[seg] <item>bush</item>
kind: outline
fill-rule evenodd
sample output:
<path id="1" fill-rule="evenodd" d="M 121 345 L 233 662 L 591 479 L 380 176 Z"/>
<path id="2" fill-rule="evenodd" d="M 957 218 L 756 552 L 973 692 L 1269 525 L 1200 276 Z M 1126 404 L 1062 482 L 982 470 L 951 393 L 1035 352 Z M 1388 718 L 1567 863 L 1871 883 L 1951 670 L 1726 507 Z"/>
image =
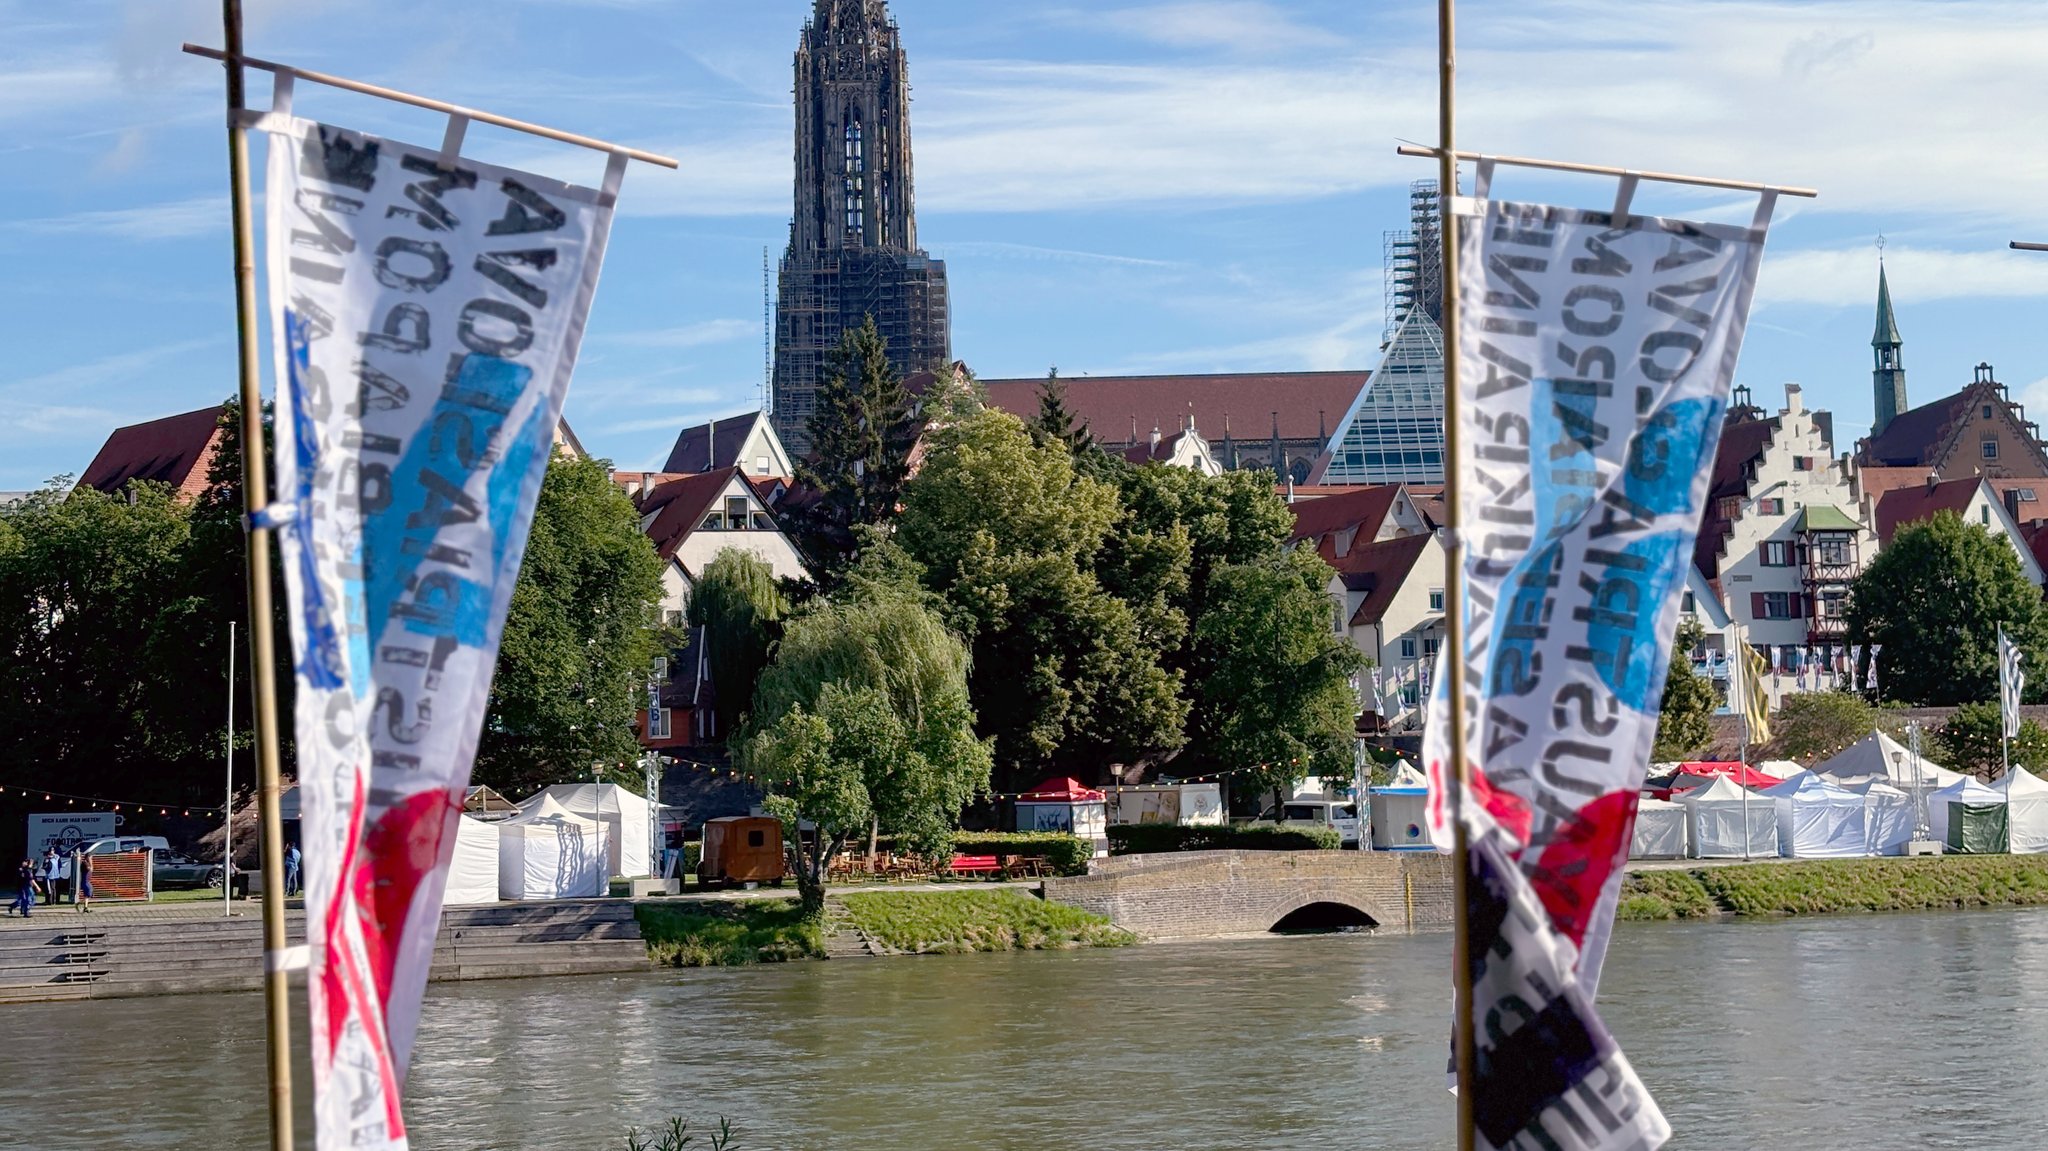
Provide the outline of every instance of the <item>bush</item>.
<path id="1" fill-rule="evenodd" d="M 680 1117 L 672 1117 L 656 1132 L 657 1142 L 651 1143 L 642 1138 L 638 1128 L 630 1129 L 625 1140 L 625 1151 L 685 1151 L 697 1142 L 696 1135 L 690 1131 L 689 1121 Z M 708 1133 L 707 1151 L 734 1151 L 733 1134 L 729 1121 L 721 1117 L 717 1130 Z"/>
<path id="2" fill-rule="evenodd" d="M 1681 870 L 1632 871 L 1624 877 L 1617 917 L 1621 920 L 1665 920 L 1710 917 L 1720 910 L 1706 889 L 1692 872 Z"/>
<path id="3" fill-rule="evenodd" d="M 1094 844 L 1069 833 L 1057 832 L 963 832 L 955 833 L 952 850 L 963 855 L 1010 855 L 1037 856 L 1045 858 L 1057 874 L 1065 876 L 1085 874 L 1094 852 Z"/>
<path id="4" fill-rule="evenodd" d="M 1308 824 L 1278 825 L 1266 824 L 1187 826 L 1168 824 L 1111 825 L 1108 834 L 1112 855 L 1171 853 L 1169 852 L 1231 849 L 1289 851 L 1339 849 L 1342 836 L 1332 827 Z"/>
<path id="5" fill-rule="evenodd" d="M 658 965 L 676 967 L 733 966 L 821 957 L 825 954 L 821 925 L 804 917 L 798 901 L 786 899 L 749 899 L 636 905 L 635 910 L 650 959 Z"/>
<path id="6" fill-rule="evenodd" d="M 1895 858 L 1733 866 L 1700 870 L 1698 876 L 1704 888 L 1722 906 L 1739 915 L 1786 915 L 2048 904 L 2048 857 L 1995 855 Z"/>
<path id="7" fill-rule="evenodd" d="M 854 925 L 868 937 L 893 950 L 923 954 L 1052 949 L 1086 946 L 1122 946 L 1136 941 L 1133 935 L 1113 926 L 1106 918 L 1072 907 L 1048 902 L 1011 890 L 943 892 L 868 892 L 847 894 L 841 899 Z"/>

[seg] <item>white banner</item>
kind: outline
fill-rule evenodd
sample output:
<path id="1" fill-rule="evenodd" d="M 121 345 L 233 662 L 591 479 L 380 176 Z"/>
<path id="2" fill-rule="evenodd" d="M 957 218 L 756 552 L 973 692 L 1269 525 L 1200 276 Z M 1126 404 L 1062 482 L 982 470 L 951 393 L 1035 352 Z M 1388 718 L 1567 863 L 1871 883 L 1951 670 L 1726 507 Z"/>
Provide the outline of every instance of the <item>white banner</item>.
<path id="1" fill-rule="evenodd" d="M 1457 404 L 1467 440 L 1461 460 L 1467 643 L 1464 713 L 1475 800 L 1467 809 L 1508 834 L 1517 863 L 1561 934 L 1579 948 L 1578 983 L 1590 1001 L 1595 992 L 1640 788 L 1650 756 L 1679 608 L 1768 222 L 1768 201 L 1748 228 L 1631 216 L 1619 227 L 1608 214 L 1458 197 L 1461 308 Z M 1447 676 L 1439 676 L 1426 725 L 1424 753 L 1433 786 L 1428 819 L 1438 843 L 1450 841 L 1445 791 L 1450 717 Z"/>
<path id="2" fill-rule="evenodd" d="M 296 744 L 302 802 L 316 1125 L 322 1150 L 406 1148 L 400 1097 L 462 806 L 503 626 L 606 241 L 623 157 L 612 156 L 602 191 L 460 160 L 443 166 L 437 151 L 271 114 L 267 194 L 269 290 L 279 385 L 276 488 L 297 675 Z"/>

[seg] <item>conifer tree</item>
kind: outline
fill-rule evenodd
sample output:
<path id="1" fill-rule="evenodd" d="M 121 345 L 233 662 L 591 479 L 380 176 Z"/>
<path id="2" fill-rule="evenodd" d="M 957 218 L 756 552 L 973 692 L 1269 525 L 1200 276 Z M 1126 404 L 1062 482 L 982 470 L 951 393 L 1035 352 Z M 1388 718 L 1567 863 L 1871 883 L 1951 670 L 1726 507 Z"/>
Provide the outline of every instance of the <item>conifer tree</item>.
<path id="1" fill-rule="evenodd" d="M 909 390 L 888 359 L 887 344 L 870 315 L 859 328 L 847 331 L 829 356 L 817 393 L 817 407 L 806 423 L 813 454 L 798 464 L 798 478 L 813 495 L 794 509 L 792 526 L 814 572 L 828 585 L 836 581 L 852 555 L 857 525 L 886 523 L 894 518 L 909 471 L 909 455 L 917 437 Z"/>
<path id="2" fill-rule="evenodd" d="M 1038 390 L 1039 410 L 1030 425 L 1035 435 L 1043 438 L 1044 442 L 1059 441 L 1078 459 L 1097 447 L 1091 430 L 1067 408 L 1067 383 L 1060 378 L 1057 367 L 1052 367 Z"/>

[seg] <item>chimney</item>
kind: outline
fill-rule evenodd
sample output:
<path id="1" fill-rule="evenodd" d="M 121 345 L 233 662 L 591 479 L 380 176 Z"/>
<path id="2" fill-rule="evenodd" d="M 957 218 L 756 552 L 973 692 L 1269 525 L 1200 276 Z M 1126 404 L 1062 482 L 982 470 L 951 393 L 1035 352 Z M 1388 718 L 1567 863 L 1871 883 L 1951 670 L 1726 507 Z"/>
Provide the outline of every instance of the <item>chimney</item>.
<path id="1" fill-rule="evenodd" d="M 1786 401 L 1786 413 L 1795 415 L 1803 412 L 1802 389 L 1797 383 L 1787 383 L 1785 387 Z"/>
<path id="2" fill-rule="evenodd" d="M 1931 494 L 1940 482 L 1940 476 L 1938 471 L 1930 469 L 1926 477 L 1926 491 Z"/>
<path id="3" fill-rule="evenodd" d="M 2008 513 L 2016 524 L 2022 522 L 2019 505 L 2018 490 L 2009 488 L 2002 493 L 2002 501 Z"/>
<path id="4" fill-rule="evenodd" d="M 1150 447 L 1156 451 L 1161 441 L 1162 435 L 1159 427 L 1156 423 L 1150 434 Z"/>
<path id="5" fill-rule="evenodd" d="M 706 471 L 715 470 L 715 435 L 717 419 L 713 418 L 707 426 L 707 438 Z"/>

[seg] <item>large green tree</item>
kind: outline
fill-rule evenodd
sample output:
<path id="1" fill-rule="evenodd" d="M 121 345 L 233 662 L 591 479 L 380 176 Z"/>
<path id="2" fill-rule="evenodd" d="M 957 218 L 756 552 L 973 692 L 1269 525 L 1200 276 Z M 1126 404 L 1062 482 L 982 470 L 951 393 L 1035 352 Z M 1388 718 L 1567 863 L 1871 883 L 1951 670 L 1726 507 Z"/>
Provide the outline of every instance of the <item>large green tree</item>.
<path id="1" fill-rule="evenodd" d="M 476 780 L 511 794 L 619 768 L 639 756 L 636 722 L 653 658 L 674 640 L 658 627 L 661 563 L 640 527 L 632 501 L 610 480 L 605 462 L 558 452 L 550 459 L 505 629 L 475 768 Z"/>
<path id="2" fill-rule="evenodd" d="M 1072 455 L 1078 457 L 1097 450 L 1093 433 L 1067 405 L 1068 388 L 1055 367 L 1050 369 L 1038 392 L 1039 409 L 1029 426 L 1033 434 L 1044 442 L 1056 441 L 1066 447 Z"/>
<path id="3" fill-rule="evenodd" d="M 1906 526 L 1854 582 L 1847 617 L 1852 643 L 1881 645 L 1879 686 L 1884 698 L 1919 705 L 1950 705 L 1997 698 L 1996 636 L 2000 625 L 2026 651 L 2029 669 L 2048 668 L 2048 611 L 2044 611 L 2041 589 L 2027 580 L 2015 551 L 2006 540 L 1945 511 L 1930 520 Z M 2032 676 L 2027 697 L 2038 700 L 2048 688 L 2048 673 Z"/>
<path id="4" fill-rule="evenodd" d="M 1692 653 L 1704 638 L 1704 629 L 1696 620 L 1687 620 L 1681 623 L 1673 643 L 1666 683 L 1664 688 L 1652 758 L 1657 761 L 1685 760 L 1695 754 L 1709 742 L 1712 736 L 1710 719 L 1720 703 L 1711 681 L 1695 672 L 1692 665 Z"/>
<path id="5" fill-rule="evenodd" d="M 855 839 L 878 829 L 926 851 L 944 851 L 959 812 L 988 786 L 991 748 L 976 737 L 968 684 L 969 652 L 960 638 L 948 629 L 919 588 L 898 578 L 911 569 L 895 562 L 857 573 L 838 602 L 819 601 L 795 616 L 757 688 L 750 735 L 738 746 L 744 768 L 764 781 L 770 811 L 784 820 L 805 910 L 812 915 L 822 913 L 824 880 L 832 861 Z M 797 833 L 804 822 L 816 827 L 809 840 Z"/>
<path id="6" fill-rule="evenodd" d="M 1980 701 L 1961 706 L 1935 732 L 1936 745 L 1930 752 L 1931 757 L 1952 770 L 1993 780 L 2002 774 L 2008 759 L 2012 766 L 2029 768 L 2039 774 L 2048 775 L 2048 730 L 2032 720 L 2023 721 L 2009 748 L 2002 745 L 2003 721 L 1999 705 L 1994 701 Z"/>
<path id="7" fill-rule="evenodd" d="M 886 341 L 869 315 L 860 327 L 848 330 L 828 356 L 806 427 L 811 455 L 797 463 L 798 478 L 808 492 L 791 506 L 790 527 L 816 578 L 829 589 L 851 560 L 858 526 L 886 523 L 894 518 L 909 472 L 909 457 L 918 437 L 910 393 L 889 359 Z"/>
<path id="8" fill-rule="evenodd" d="M 692 589 L 688 609 L 688 624 L 703 628 L 702 640 L 713 683 L 717 685 L 717 708 L 722 732 L 740 732 L 752 703 L 755 686 L 769 659 L 789 607 L 771 566 L 753 554 L 734 548 L 722 549 L 702 571 Z"/>
<path id="9" fill-rule="evenodd" d="M 1844 691 L 1793 693 L 1786 696 L 1771 724 L 1775 756 L 1779 758 L 1798 760 L 1831 755 L 1867 737 L 1879 727 L 1881 712 L 1858 694 Z"/>
<path id="10" fill-rule="evenodd" d="M 1284 790 L 1308 776 L 1347 780 L 1353 776 L 1359 696 L 1353 679 L 1366 662 L 1355 646 L 1331 628 L 1332 604 L 1327 589 L 1333 570 L 1310 550 L 1299 549 L 1218 568 L 1211 578 L 1210 607 L 1195 626 L 1196 645 L 1208 670 L 1199 691 L 1210 722 L 1203 751 L 1223 769 L 1237 772 L 1234 782 L 1284 799 Z"/>
<path id="11" fill-rule="evenodd" d="M 993 736 L 1005 787 L 1054 766 L 1093 776 L 1106 764 L 1180 746 L 1187 709 L 1177 676 L 1163 667 L 1140 612 L 1105 588 L 1095 568 L 1121 512 L 1115 489 L 1078 473 L 1065 446 L 1035 443 L 1019 419 L 997 410 L 980 410 L 928 430 L 923 470 L 906 487 L 898 535 L 901 545 L 924 569 L 926 584 L 945 600 L 950 622 L 969 637 L 974 657 L 973 698 L 983 731 Z"/>

